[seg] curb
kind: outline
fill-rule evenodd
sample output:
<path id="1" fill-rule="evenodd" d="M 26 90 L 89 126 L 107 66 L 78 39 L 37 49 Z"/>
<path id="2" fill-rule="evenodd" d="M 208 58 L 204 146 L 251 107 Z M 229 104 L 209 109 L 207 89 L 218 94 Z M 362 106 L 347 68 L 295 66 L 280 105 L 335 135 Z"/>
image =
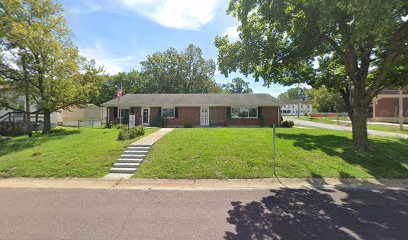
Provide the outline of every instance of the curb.
<path id="1" fill-rule="evenodd" d="M 326 189 L 352 188 L 355 189 L 379 189 L 402 190 L 408 190 L 408 179 L 345 179 L 323 178 L 306 178 L 302 179 L 286 178 L 248 179 L 240 179 L 220 180 L 210 179 L 188 180 L 158 179 L 93 179 L 65 178 L 61 179 L 55 178 L 8 178 L 4 179 L 0 179 L 0 188 L 30 188 L 71 189 L 124 189 L 147 190 L 245 190 L 268 189 L 284 188 L 299 189 L 303 188 Z"/>

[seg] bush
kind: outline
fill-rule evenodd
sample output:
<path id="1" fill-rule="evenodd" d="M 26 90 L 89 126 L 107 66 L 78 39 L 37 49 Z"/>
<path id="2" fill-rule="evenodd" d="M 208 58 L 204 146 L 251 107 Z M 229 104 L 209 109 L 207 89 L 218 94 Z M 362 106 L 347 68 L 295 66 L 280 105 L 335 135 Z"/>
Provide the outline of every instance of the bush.
<path id="1" fill-rule="evenodd" d="M 294 122 L 293 121 L 289 121 L 287 120 L 282 122 L 281 123 L 281 127 L 288 128 L 290 128 L 294 126 Z"/>
<path id="2" fill-rule="evenodd" d="M 186 124 L 185 123 L 184 128 L 192 128 L 193 127 L 192 124 Z"/>
<path id="3" fill-rule="evenodd" d="M 141 136 L 145 134 L 145 126 L 144 128 L 141 124 L 140 126 L 138 126 L 132 129 L 133 132 L 134 130 L 136 137 Z"/>
<path id="4" fill-rule="evenodd" d="M 123 141 L 127 139 L 129 139 L 129 133 L 127 129 L 123 129 L 123 128 L 119 131 L 118 135 L 117 140 Z"/>

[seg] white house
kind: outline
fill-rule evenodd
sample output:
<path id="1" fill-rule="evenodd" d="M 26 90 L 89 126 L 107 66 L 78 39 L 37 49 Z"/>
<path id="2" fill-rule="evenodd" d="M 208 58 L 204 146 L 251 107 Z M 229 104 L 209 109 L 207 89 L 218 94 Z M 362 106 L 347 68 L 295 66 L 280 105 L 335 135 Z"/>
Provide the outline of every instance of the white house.
<path id="1" fill-rule="evenodd" d="M 312 108 L 312 103 L 309 101 L 300 101 L 300 105 L 298 100 L 285 100 L 280 102 L 284 103 L 283 104 L 281 108 L 282 115 L 297 115 L 299 111 L 301 116 L 306 114 L 308 115 L 312 112 L 313 106 Z"/>

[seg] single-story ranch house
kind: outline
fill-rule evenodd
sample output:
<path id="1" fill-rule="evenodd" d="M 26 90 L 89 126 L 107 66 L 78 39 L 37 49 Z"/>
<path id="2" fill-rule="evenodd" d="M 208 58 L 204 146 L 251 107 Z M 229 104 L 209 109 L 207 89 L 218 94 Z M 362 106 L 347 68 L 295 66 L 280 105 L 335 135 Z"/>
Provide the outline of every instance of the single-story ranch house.
<path id="1" fill-rule="evenodd" d="M 107 109 L 107 118 L 109 122 L 128 124 L 130 119 L 130 125 L 154 125 L 158 119 L 163 121 L 164 126 L 232 126 L 266 126 L 280 123 L 280 103 L 273 97 L 268 94 L 126 94 L 119 99 L 114 99 L 103 104 Z"/>

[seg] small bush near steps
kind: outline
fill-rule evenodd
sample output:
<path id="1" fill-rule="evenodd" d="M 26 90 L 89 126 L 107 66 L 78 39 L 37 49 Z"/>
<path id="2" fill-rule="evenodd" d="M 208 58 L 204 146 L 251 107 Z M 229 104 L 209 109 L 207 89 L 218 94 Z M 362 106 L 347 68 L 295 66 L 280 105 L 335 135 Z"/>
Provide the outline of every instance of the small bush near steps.
<path id="1" fill-rule="evenodd" d="M 118 133 L 117 140 L 123 141 L 128 139 L 132 139 L 136 138 L 145 134 L 145 128 L 142 126 L 138 126 L 134 128 L 121 128 L 120 132 Z"/>
<path id="2" fill-rule="evenodd" d="M 294 122 L 293 121 L 289 121 L 287 120 L 282 122 L 281 123 L 281 127 L 288 128 L 290 128 L 294 126 Z"/>

